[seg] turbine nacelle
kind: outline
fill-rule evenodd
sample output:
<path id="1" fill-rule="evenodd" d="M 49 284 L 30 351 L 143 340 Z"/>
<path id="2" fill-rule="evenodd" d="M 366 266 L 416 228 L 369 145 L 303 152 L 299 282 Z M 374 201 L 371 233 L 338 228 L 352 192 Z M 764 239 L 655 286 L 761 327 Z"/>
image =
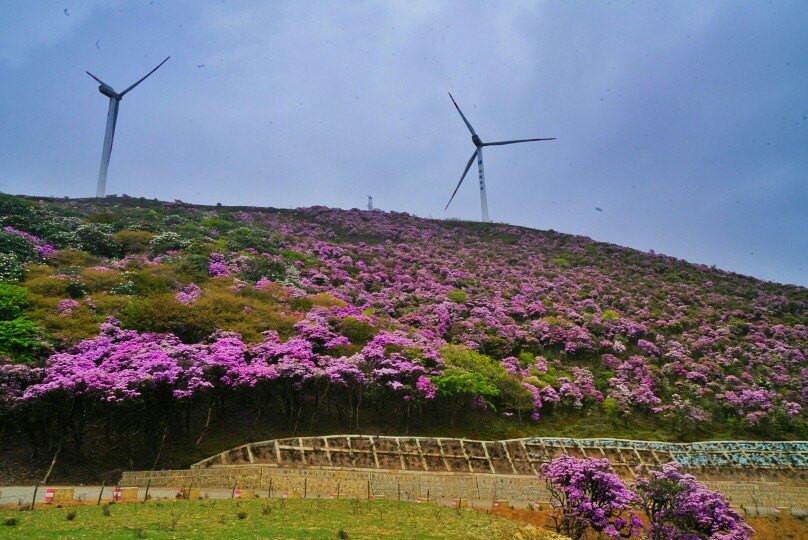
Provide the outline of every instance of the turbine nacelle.
<path id="1" fill-rule="evenodd" d="M 484 144 L 480 138 L 477 134 L 473 134 L 475 135 L 472 135 L 472 141 L 476 147 L 480 147 L 484 145 Z"/>
<path id="2" fill-rule="evenodd" d="M 105 84 L 103 84 L 98 87 L 99 92 L 106 96 L 110 98 L 117 99 L 123 98 L 109 86 Z"/>

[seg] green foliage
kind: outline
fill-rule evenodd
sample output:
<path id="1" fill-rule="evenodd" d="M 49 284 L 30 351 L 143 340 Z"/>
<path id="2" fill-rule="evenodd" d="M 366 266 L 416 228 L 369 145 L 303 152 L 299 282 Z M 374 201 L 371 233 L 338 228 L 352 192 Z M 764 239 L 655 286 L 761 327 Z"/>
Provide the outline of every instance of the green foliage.
<path id="1" fill-rule="evenodd" d="M 482 376 L 495 390 L 500 402 L 506 407 L 520 409 L 529 408 L 531 404 L 529 391 L 523 387 L 518 378 L 508 372 L 500 363 L 485 355 L 461 345 L 447 345 L 441 349 L 441 354 L 446 364 L 472 374 Z"/>
<path id="2" fill-rule="evenodd" d="M 194 305 L 187 305 L 176 301 L 173 294 L 162 294 L 152 296 L 134 301 L 124 309 L 122 323 L 127 327 L 141 331 L 168 332 L 173 333 L 185 343 L 192 343 L 200 341 L 209 335 L 216 329 L 216 325 L 208 313 Z"/>
<path id="3" fill-rule="evenodd" d="M 312 308 L 313 304 L 311 299 L 307 297 L 293 297 L 289 299 L 290 308 L 294 311 L 301 312 L 308 312 Z"/>
<path id="4" fill-rule="evenodd" d="M 109 224 L 111 225 L 119 222 L 122 218 L 118 215 L 108 211 L 107 211 L 92 215 L 87 218 L 87 221 L 91 223 L 105 224 Z"/>
<path id="5" fill-rule="evenodd" d="M 38 254 L 33 243 L 19 235 L 3 231 L 0 231 L 0 253 L 8 254 L 12 254 L 21 262 L 25 262 L 38 259 Z"/>
<path id="6" fill-rule="evenodd" d="M 239 227 L 229 232 L 225 237 L 225 243 L 229 251 L 241 251 L 250 248 L 254 249 L 260 252 L 276 253 L 280 245 L 280 241 L 267 231 L 254 227 Z"/>
<path id="7" fill-rule="evenodd" d="M 287 267 L 282 263 L 266 257 L 260 256 L 251 258 L 245 269 L 240 275 L 244 278 L 251 281 L 256 282 L 264 277 L 273 281 L 283 281 L 287 275 Z"/>
<path id="8" fill-rule="evenodd" d="M 616 311 L 609 309 L 607 309 L 601 313 L 601 320 L 604 321 L 610 321 L 617 320 L 621 317 L 619 315 Z"/>
<path id="9" fill-rule="evenodd" d="M 438 376 L 432 377 L 432 381 L 436 388 L 438 396 L 450 398 L 462 396 L 480 396 L 484 398 L 492 398 L 500 395 L 497 387 L 493 385 L 489 379 L 479 373 L 471 372 L 456 368 L 446 370 L 442 375 Z"/>
<path id="10" fill-rule="evenodd" d="M 174 232 L 164 232 L 155 236 L 150 240 L 149 245 L 152 252 L 159 254 L 169 251 L 173 251 L 182 249 L 186 247 L 190 244 L 190 240 L 187 239 Z"/>
<path id="11" fill-rule="evenodd" d="M 47 260 L 48 264 L 52 266 L 60 268 L 71 267 L 83 267 L 92 266 L 98 264 L 99 259 L 89 253 L 75 249 L 63 249 L 58 251 Z"/>
<path id="12" fill-rule="evenodd" d="M 39 330 L 36 323 L 24 317 L 17 317 L 16 319 L 0 321 L 0 355 L 5 355 L 11 358 L 15 362 L 29 362 L 34 360 L 36 354 L 43 346 L 39 338 Z"/>
<path id="13" fill-rule="evenodd" d="M 301 261 L 304 265 L 304 267 L 313 267 L 319 265 L 319 260 L 314 256 L 302 253 L 289 249 L 281 250 L 281 254 L 285 261 L 291 264 L 297 261 Z"/>
<path id="14" fill-rule="evenodd" d="M 121 253 L 121 246 L 111 235 L 112 229 L 106 224 L 88 223 L 80 226 L 76 231 L 76 236 L 83 249 L 95 255 L 107 257 L 118 257 Z"/>
<path id="15" fill-rule="evenodd" d="M 175 264 L 177 271 L 180 275 L 184 276 L 195 282 L 208 279 L 208 261 L 209 259 L 207 254 L 188 253 L 176 260 Z"/>
<path id="16" fill-rule="evenodd" d="M 24 281 L 24 286 L 31 292 L 37 294 L 50 297 L 62 297 L 67 294 L 67 286 L 69 282 L 67 279 L 59 278 L 49 275 L 32 277 Z"/>
<path id="17" fill-rule="evenodd" d="M 74 281 L 70 280 L 66 287 L 66 291 L 71 298 L 75 299 L 82 298 L 89 293 L 89 289 L 82 283 L 78 281 Z"/>
<path id="18" fill-rule="evenodd" d="M 0 320 L 5 321 L 19 317 L 22 313 L 30 304 L 28 297 L 28 293 L 26 289 L 13 285 L 4 283 L 0 283 Z"/>
<path id="19" fill-rule="evenodd" d="M 201 220 L 200 223 L 201 226 L 207 229 L 215 229 L 220 232 L 226 232 L 239 224 L 235 221 L 225 217 L 217 217 L 215 218 L 206 218 Z"/>
<path id="20" fill-rule="evenodd" d="M 457 303 L 465 303 L 467 300 L 467 296 L 465 292 L 461 290 L 453 290 L 448 293 L 447 296 L 450 301 Z"/>
<path id="21" fill-rule="evenodd" d="M 151 240 L 156 236 L 152 232 L 143 230 L 123 230 L 114 234 L 112 238 L 121 245 L 123 253 L 144 253 L 149 249 Z"/>
<path id="22" fill-rule="evenodd" d="M 23 279 L 25 272 L 23 267 L 18 258 L 12 253 L 0 253 L 0 283 L 12 283 Z"/>
<path id="23" fill-rule="evenodd" d="M 616 418 L 620 412 L 620 408 L 616 400 L 612 397 L 608 397 L 603 400 L 602 404 L 602 408 L 605 414 L 610 418 Z"/>
<path id="24" fill-rule="evenodd" d="M 345 317 L 340 323 L 339 331 L 350 340 L 353 345 L 365 345 L 370 342 L 373 337 L 378 331 L 374 326 L 366 322 L 358 320 L 352 317 Z"/>

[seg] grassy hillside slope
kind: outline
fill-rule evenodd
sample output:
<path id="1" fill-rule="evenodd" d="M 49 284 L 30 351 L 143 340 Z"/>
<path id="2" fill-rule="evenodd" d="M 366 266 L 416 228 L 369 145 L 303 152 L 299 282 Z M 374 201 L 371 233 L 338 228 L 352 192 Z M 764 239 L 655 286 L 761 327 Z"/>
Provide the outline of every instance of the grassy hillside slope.
<path id="1" fill-rule="evenodd" d="M 502 225 L 420 219 L 406 214 L 313 208 L 289 210 L 200 206 L 125 198 L 98 200 L 30 200 L 0 197 L 0 450 L 16 468 L 27 462 L 39 471 L 58 449 L 61 463 L 126 467 L 180 464 L 246 441 L 294 433 L 365 432 L 448 434 L 486 438 L 526 435 L 610 436 L 680 440 L 715 438 L 806 438 L 808 289 L 771 283 L 671 258 L 564 234 Z"/>

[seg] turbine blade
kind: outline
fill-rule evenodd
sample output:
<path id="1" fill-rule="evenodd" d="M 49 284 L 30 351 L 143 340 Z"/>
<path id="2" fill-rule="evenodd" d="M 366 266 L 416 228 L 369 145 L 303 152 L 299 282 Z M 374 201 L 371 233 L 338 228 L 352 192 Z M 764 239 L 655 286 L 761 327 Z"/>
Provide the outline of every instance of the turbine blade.
<path id="1" fill-rule="evenodd" d="M 85 72 L 100 84 L 105 86 L 109 86 L 97 77 L 88 71 Z"/>
<path id="2" fill-rule="evenodd" d="M 159 64 L 144 76 L 132 85 L 119 94 L 122 97 L 127 93 L 133 89 L 147 78 L 163 65 L 170 57 L 170 55 Z"/>
<path id="3" fill-rule="evenodd" d="M 469 170 L 474 160 L 477 155 L 477 150 L 475 150 L 471 156 L 458 183 L 449 200 L 444 210 L 445 212 L 448 208 L 448 207 L 452 201 L 458 190 Z"/>
<path id="4" fill-rule="evenodd" d="M 556 140 L 556 138 L 534 138 L 530 139 L 516 140 L 496 142 L 483 143 L 483 146 L 487 146 L 504 145 L 519 143 L 537 141 L 541 141 Z"/>
<path id="5" fill-rule="evenodd" d="M 450 92 L 449 95 L 454 105 L 459 113 L 465 124 L 473 136 L 477 134 L 469 122 L 464 115 L 456 102 Z"/>

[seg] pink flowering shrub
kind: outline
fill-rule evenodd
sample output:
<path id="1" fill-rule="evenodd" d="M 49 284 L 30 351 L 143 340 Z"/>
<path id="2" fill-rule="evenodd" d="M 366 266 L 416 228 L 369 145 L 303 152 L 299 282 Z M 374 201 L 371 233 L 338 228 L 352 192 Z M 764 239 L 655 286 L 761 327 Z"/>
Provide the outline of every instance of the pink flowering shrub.
<path id="1" fill-rule="evenodd" d="M 723 495 L 700 485 L 692 475 L 682 473 L 680 463 L 669 463 L 662 466 L 661 470 L 650 471 L 647 477 L 637 478 L 636 487 L 643 508 L 650 521 L 649 537 L 654 540 L 746 540 L 752 537 L 754 532 L 744 521 L 743 517 L 730 507 L 729 503 Z"/>
<path id="2" fill-rule="evenodd" d="M 626 485 L 613 470 L 608 459 L 581 459 L 568 456 L 560 456 L 541 466 L 541 474 L 550 492 L 553 511 L 551 518 L 556 531 L 576 540 L 583 538 L 587 531 L 591 529 L 609 538 L 626 538 L 639 535 L 642 528 L 642 522 L 630 509 L 638 501 L 637 497 Z"/>
<path id="3" fill-rule="evenodd" d="M 70 299 L 65 299 L 60 301 L 56 309 L 56 313 L 63 316 L 70 316 L 75 308 L 77 308 L 79 304 L 76 300 Z"/>
<path id="4" fill-rule="evenodd" d="M 194 284 L 195 283 L 190 283 L 188 286 L 184 287 L 177 293 L 175 297 L 178 302 L 188 305 L 194 304 L 201 296 L 202 294 L 201 288 Z"/>

